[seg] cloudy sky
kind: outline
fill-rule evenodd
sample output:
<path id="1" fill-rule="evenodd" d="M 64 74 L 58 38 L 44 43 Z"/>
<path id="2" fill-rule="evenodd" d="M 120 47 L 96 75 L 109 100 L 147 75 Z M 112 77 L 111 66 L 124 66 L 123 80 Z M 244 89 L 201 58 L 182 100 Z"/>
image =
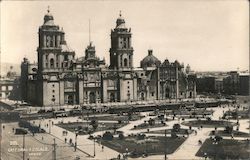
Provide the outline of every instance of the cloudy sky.
<path id="1" fill-rule="evenodd" d="M 43 18 L 47 11 L 47 6 L 50 6 L 51 13 L 53 14 L 55 23 L 65 30 L 67 43 L 74 50 L 79 58 L 84 55 L 84 50 L 88 44 L 89 32 L 89 27 L 88 22 L 91 18 L 91 39 L 96 47 L 97 54 L 100 58 L 104 57 L 109 65 L 110 32 L 115 26 L 115 22 L 119 15 L 120 9 L 126 22 L 126 26 L 132 28 L 132 44 L 134 48 L 134 63 L 137 68 L 141 59 L 146 56 L 148 49 L 153 49 L 153 53 L 159 60 L 163 61 L 167 58 L 171 61 L 177 60 L 185 64 L 190 64 L 192 69 L 199 71 L 217 71 L 242 70 L 247 70 L 249 66 L 249 4 L 247 0 L 175 0 L 152 0 L 148 1 L 142 0 L 131 1 L 127 2 L 123 1 L 105 0 L 97 0 L 93 1 L 20 1 L 1 1 L 1 61 L 20 64 L 21 60 L 25 56 L 32 62 L 37 60 L 38 32 L 38 28 L 43 22 Z"/>

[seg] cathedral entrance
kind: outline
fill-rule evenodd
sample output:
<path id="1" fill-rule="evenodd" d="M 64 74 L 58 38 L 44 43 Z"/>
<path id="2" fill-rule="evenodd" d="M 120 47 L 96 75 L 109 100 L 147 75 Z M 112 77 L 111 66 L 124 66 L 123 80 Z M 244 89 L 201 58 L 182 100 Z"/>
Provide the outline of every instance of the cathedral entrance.
<path id="1" fill-rule="evenodd" d="M 170 90 L 171 89 L 167 88 L 165 90 L 165 98 L 170 98 Z"/>
<path id="2" fill-rule="evenodd" d="M 89 97 L 89 103 L 96 103 L 96 96 L 94 92 L 90 92 Z"/>
<path id="3" fill-rule="evenodd" d="M 114 93 L 110 93 L 110 102 L 115 102 L 115 97 Z"/>
<path id="4" fill-rule="evenodd" d="M 145 97 L 144 93 L 141 93 L 141 100 L 145 100 Z"/>
<path id="5" fill-rule="evenodd" d="M 73 95 L 69 95 L 68 98 L 68 103 L 69 105 L 73 105 L 74 103 L 74 96 Z"/>
<path id="6" fill-rule="evenodd" d="M 193 94 L 192 96 L 192 92 L 189 93 L 189 98 L 192 98 Z"/>

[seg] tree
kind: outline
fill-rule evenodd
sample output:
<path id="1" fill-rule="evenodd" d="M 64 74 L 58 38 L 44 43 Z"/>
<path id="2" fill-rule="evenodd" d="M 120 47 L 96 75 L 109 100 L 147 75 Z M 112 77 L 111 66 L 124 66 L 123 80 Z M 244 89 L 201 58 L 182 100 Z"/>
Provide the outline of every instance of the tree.
<path id="1" fill-rule="evenodd" d="M 220 136 L 215 136 L 215 138 L 214 138 L 216 142 L 220 142 L 223 138 Z"/>
<path id="2" fill-rule="evenodd" d="M 133 113 L 134 112 L 130 111 L 128 113 L 128 120 L 131 121 L 132 119 Z"/>
<path id="3" fill-rule="evenodd" d="M 122 140 L 123 140 L 125 136 L 124 137 L 123 133 L 120 133 L 119 135 L 119 139 Z"/>
<path id="4" fill-rule="evenodd" d="M 164 120 L 164 115 L 158 115 L 159 120 L 162 120 L 160 121 Z"/>
<path id="5" fill-rule="evenodd" d="M 122 120 L 118 120 L 118 124 L 121 124 L 122 122 Z"/>
<path id="6" fill-rule="evenodd" d="M 237 119 L 238 117 L 238 113 L 236 111 L 231 113 L 233 119 Z"/>
<path id="7" fill-rule="evenodd" d="M 107 131 L 103 134 L 103 137 L 101 137 L 105 140 L 112 140 L 113 138 L 113 136 L 111 132 Z"/>
<path id="8" fill-rule="evenodd" d="M 180 124 L 174 124 L 173 127 L 173 131 L 175 132 L 179 132 L 181 127 Z"/>
<path id="9" fill-rule="evenodd" d="M 146 135 L 144 134 L 138 134 L 137 137 L 138 140 L 142 140 L 145 139 Z"/>
<path id="10" fill-rule="evenodd" d="M 149 125 L 151 126 L 155 125 L 155 120 L 150 118 L 148 121 Z"/>
<path id="11" fill-rule="evenodd" d="M 116 133 L 116 131 L 118 128 L 116 124 L 114 124 L 113 127 L 114 133 Z"/>
<path id="12" fill-rule="evenodd" d="M 96 130 L 98 126 L 98 121 L 96 120 L 91 120 L 90 125 L 94 128 L 92 129 Z"/>
<path id="13" fill-rule="evenodd" d="M 173 138 L 177 138 L 178 137 L 175 131 L 171 130 L 171 137 Z"/>
<path id="14" fill-rule="evenodd" d="M 225 132 L 229 134 L 231 134 L 233 131 L 233 126 L 226 126 L 225 128 Z"/>
<path id="15" fill-rule="evenodd" d="M 205 118 L 208 120 L 206 121 L 211 121 L 211 118 L 209 117 Z"/>

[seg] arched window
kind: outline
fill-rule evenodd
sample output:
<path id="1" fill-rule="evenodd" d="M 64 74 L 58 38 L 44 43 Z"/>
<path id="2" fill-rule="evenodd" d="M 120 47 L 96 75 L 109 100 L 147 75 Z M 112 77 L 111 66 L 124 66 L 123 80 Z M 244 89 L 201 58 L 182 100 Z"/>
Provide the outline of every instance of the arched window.
<path id="1" fill-rule="evenodd" d="M 124 60 L 124 67 L 127 67 L 128 64 L 127 59 L 126 57 Z"/>
<path id="2" fill-rule="evenodd" d="M 53 68 L 54 68 L 54 59 L 52 57 L 50 60 L 50 67 Z"/>

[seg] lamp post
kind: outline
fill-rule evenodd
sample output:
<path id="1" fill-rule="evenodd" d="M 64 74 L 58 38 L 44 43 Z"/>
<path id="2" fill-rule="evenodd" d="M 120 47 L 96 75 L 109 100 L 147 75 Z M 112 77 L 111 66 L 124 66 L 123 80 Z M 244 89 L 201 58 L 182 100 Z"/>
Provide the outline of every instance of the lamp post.
<path id="1" fill-rule="evenodd" d="M 49 133 L 51 133 L 51 120 L 49 120 Z"/>
<path id="2" fill-rule="evenodd" d="M 93 156 L 95 157 L 96 156 L 95 147 L 95 137 L 93 135 L 94 145 L 94 151 Z"/>
<path id="3" fill-rule="evenodd" d="M 23 160 L 25 160 L 25 134 L 23 132 Z"/>
<path id="4" fill-rule="evenodd" d="M 75 132 L 75 145 L 74 149 L 76 150 L 74 150 L 76 153 L 77 145 L 77 141 L 78 131 L 76 127 Z"/>
<path id="5" fill-rule="evenodd" d="M 164 149 L 165 153 L 164 156 L 164 160 L 167 160 L 167 146 L 165 146 L 165 151 Z M 166 133 L 167 135 L 167 130 L 165 130 L 165 144 L 167 144 L 167 140 Z"/>

